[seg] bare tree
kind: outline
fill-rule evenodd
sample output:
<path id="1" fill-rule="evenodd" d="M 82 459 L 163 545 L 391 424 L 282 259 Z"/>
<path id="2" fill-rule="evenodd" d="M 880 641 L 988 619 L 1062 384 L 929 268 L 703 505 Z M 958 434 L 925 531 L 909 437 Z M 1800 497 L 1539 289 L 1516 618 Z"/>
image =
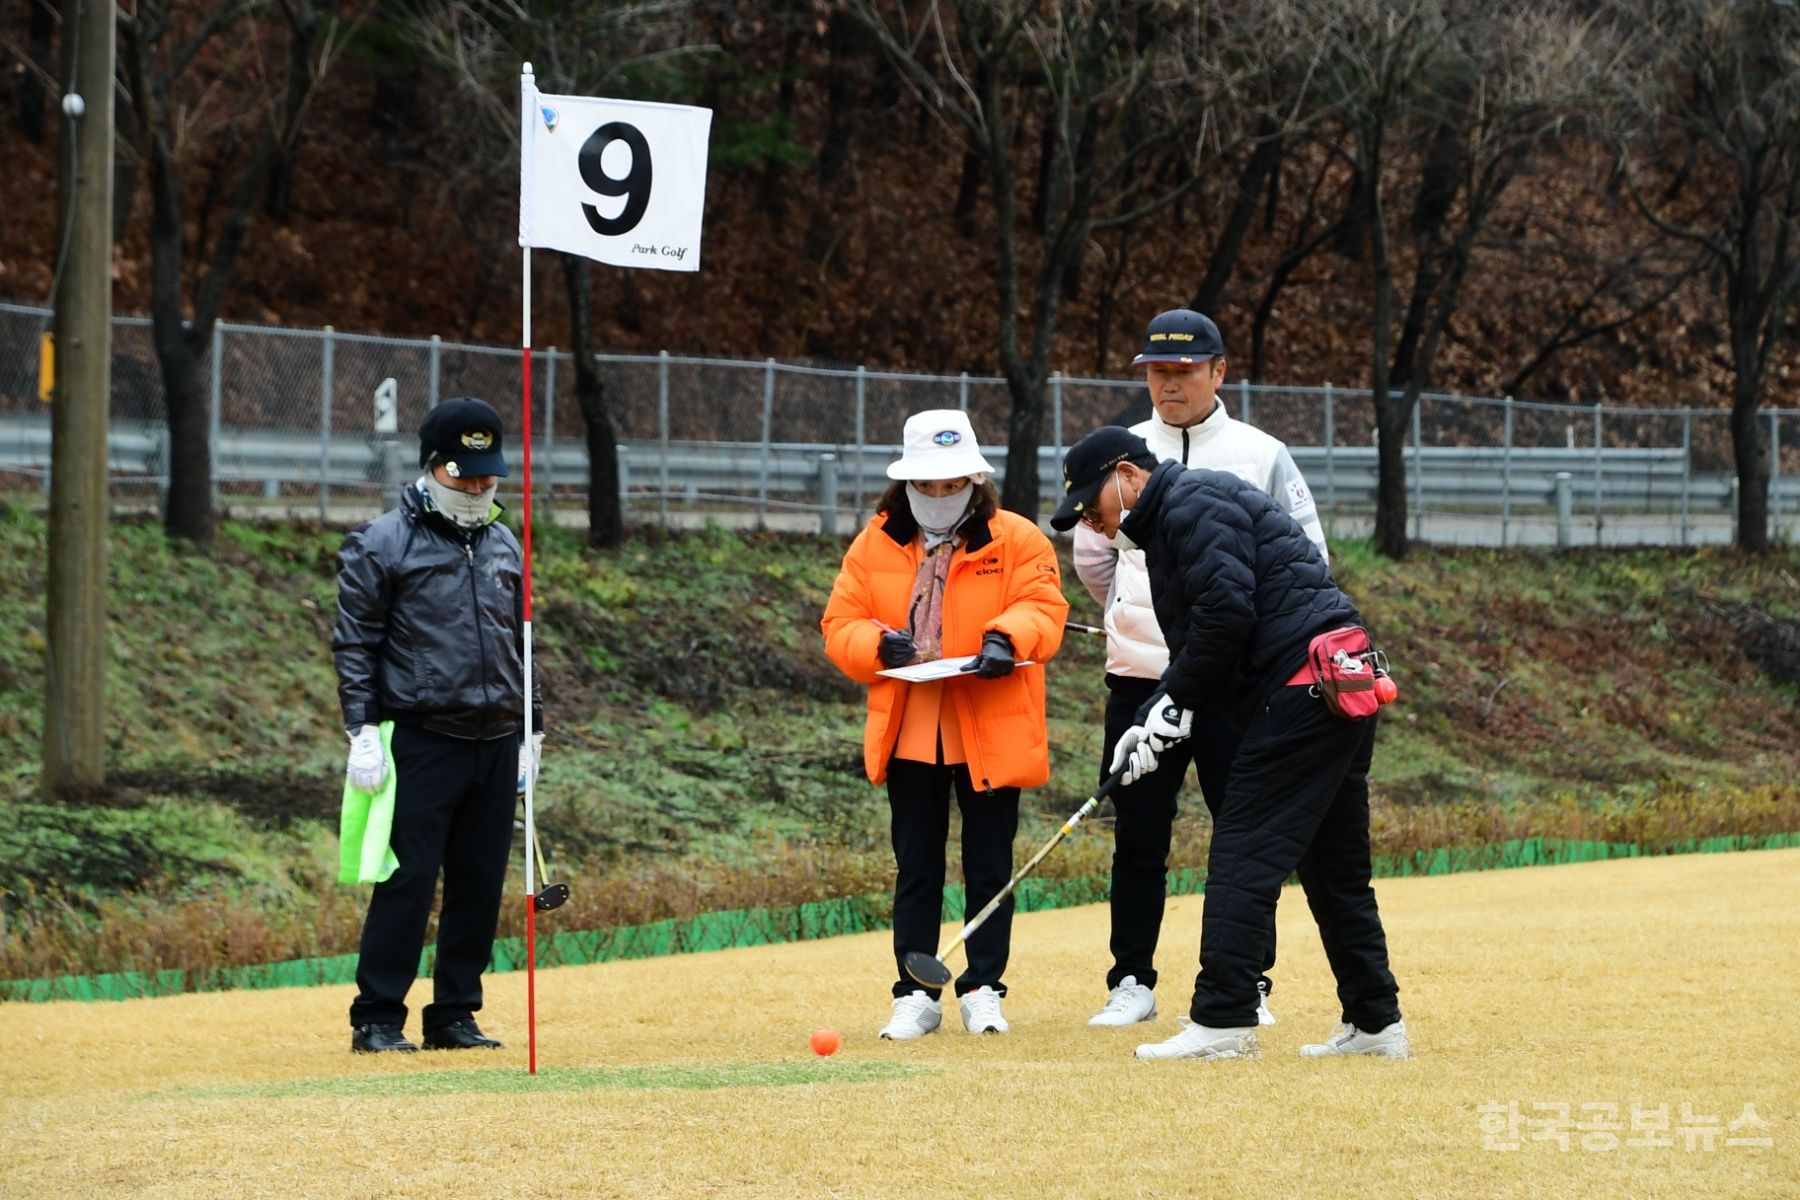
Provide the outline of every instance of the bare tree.
<path id="1" fill-rule="evenodd" d="M 329 0 L 218 0 L 212 3 L 144 0 L 119 14 L 120 62 L 131 102 L 127 132 L 147 173 L 150 193 L 151 311 L 153 339 L 162 374 L 170 442 L 169 483 L 163 521 L 170 535 L 205 544 L 214 532 L 208 402 L 201 371 L 259 198 L 276 162 L 297 136 L 313 98 L 349 29 Z M 194 214 L 187 202 L 187 185 L 204 170 L 207 181 L 190 272 L 185 231 Z M 215 209 L 223 212 L 210 236 Z"/>
<path id="2" fill-rule="evenodd" d="M 1059 313 L 1067 285 L 1096 232 L 1128 226 L 1172 202 L 1198 179 L 1192 168 L 1173 184 L 1161 184 L 1143 168 L 1161 152 L 1195 153 L 1200 119 L 1218 92 L 1217 59 L 1206 55 L 1229 23 L 1217 18 L 1210 3 L 1171 7 L 1144 0 L 1069 0 L 1050 6 L 1027 0 L 936 0 L 920 5 L 901 0 L 849 0 L 925 103 L 982 162 L 991 193 L 999 358 L 1011 401 L 1003 504 L 1013 511 L 1035 515 L 1039 507 L 1038 451 L 1043 440 L 1044 396 Z M 1021 235 L 1031 211 L 1020 214 L 1018 147 L 1028 130 L 1042 157 L 1036 206 L 1042 213 L 1042 236 L 1029 246 Z"/>
<path id="3" fill-rule="evenodd" d="M 1769 454 L 1758 417 L 1772 359 L 1783 342 L 1800 287 L 1800 7 L 1777 0 L 1617 0 L 1621 20 L 1647 29 L 1643 47 L 1622 75 L 1636 85 L 1634 133 L 1620 139 L 1621 162 L 1629 192 L 1642 214 L 1664 233 L 1695 246 L 1712 263 L 1728 328 L 1733 372 L 1730 424 L 1739 490 L 1738 546 L 1754 553 L 1769 549 L 1768 510 Z M 1661 156 L 1673 145 L 1687 146 L 1693 159 L 1672 180 L 1664 172 Z"/>
<path id="4" fill-rule="evenodd" d="M 464 92 L 475 99 L 487 118 L 470 130 L 479 155 L 517 155 L 519 70 L 524 61 L 532 61 L 540 89 L 553 94 L 604 94 L 617 91 L 642 99 L 663 99 L 679 80 L 683 62 L 716 49 L 695 39 L 691 25 L 694 6 L 689 0 L 642 0 L 570 11 L 548 11 L 520 0 L 424 0 L 410 31 L 414 40 L 451 71 Z M 583 420 L 588 461 L 588 543 L 599 548 L 616 547 L 624 538 L 618 488 L 617 432 L 603 377 L 597 368 L 593 335 L 591 261 L 579 255 L 559 254 L 570 315 L 569 348 L 576 365 L 576 397 Z"/>
<path id="5" fill-rule="evenodd" d="M 1372 387 L 1378 438 L 1378 482 L 1375 539 L 1379 552 L 1396 559 L 1407 554 L 1405 447 L 1408 427 L 1457 303 L 1474 253 L 1502 197 L 1539 149 L 1553 143 L 1598 102 L 1596 87 L 1614 50 L 1581 0 L 1400 0 L 1363 0 L 1345 7 L 1338 65 L 1346 123 L 1352 132 L 1355 191 L 1350 210 L 1366 223 L 1372 283 Z M 1402 179 L 1389 136 L 1408 135 L 1416 146 L 1406 222 L 1397 226 L 1392 212 Z M 1408 256 L 1413 266 L 1403 309 L 1397 309 L 1395 275 Z"/>

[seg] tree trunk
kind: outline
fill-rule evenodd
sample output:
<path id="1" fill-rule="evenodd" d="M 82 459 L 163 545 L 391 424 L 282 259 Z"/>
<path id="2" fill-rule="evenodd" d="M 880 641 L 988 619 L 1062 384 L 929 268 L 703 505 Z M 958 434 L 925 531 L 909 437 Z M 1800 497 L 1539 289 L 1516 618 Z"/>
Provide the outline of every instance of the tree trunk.
<path id="1" fill-rule="evenodd" d="M 583 420 L 589 463 L 588 495 L 589 545 L 603 549 L 616 548 L 624 540 L 620 507 L 616 433 L 607 402 L 605 384 L 595 365 L 591 328 L 590 275 L 587 258 L 565 253 L 561 257 L 570 313 L 570 345 L 576 373 L 576 397 Z"/>
<path id="2" fill-rule="evenodd" d="M 169 436 L 169 481 L 163 521 L 168 535 L 203 546 L 209 543 L 217 525 L 212 502 L 212 480 L 208 392 L 202 359 L 194 353 L 185 336 L 166 338 L 157 334 L 157 351 L 163 379 Z"/>
<path id="3" fill-rule="evenodd" d="M 1760 379 L 1741 368 L 1734 384 L 1730 421 L 1734 461 L 1739 485 L 1737 547 L 1748 553 L 1762 554 L 1770 550 L 1768 493 L 1771 470 L 1759 415 Z"/>
<path id="4" fill-rule="evenodd" d="M 1210 257 L 1206 273 L 1190 302 L 1190 307 L 1202 313 L 1215 312 L 1239 258 L 1264 185 L 1285 154 L 1285 143 L 1280 137 L 1266 136 L 1251 152 L 1239 176 L 1236 197 Z"/>
<path id="5" fill-rule="evenodd" d="M 1404 558 L 1409 550 L 1406 520 L 1405 440 L 1409 414 L 1404 399 L 1391 396 L 1390 354 L 1393 295 L 1391 255 L 1380 191 L 1380 168 L 1383 138 L 1380 128 L 1363 131 L 1357 189 L 1345 219 L 1360 213 L 1365 225 L 1374 279 L 1374 299 L 1371 315 L 1373 332 L 1371 389 L 1378 436 L 1378 474 L 1375 538 L 1377 552 L 1396 560 Z"/>

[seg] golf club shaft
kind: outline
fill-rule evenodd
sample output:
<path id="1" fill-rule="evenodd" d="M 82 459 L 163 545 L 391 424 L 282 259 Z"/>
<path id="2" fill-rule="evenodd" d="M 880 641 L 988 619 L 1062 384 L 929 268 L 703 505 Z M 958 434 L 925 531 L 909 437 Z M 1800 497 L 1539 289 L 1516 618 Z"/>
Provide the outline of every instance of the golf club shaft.
<path id="1" fill-rule="evenodd" d="M 1065 622 L 1065 629 L 1080 633 L 1101 636 L 1106 636 L 1106 631 L 1103 627 L 1074 622 Z"/>
<path id="2" fill-rule="evenodd" d="M 937 957 L 943 962 L 982 925 L 1014 891 L 1019 882 L 1035 868 L 1083 820 L 1094 812 L 1123 776 L 1123 771 L 1111 775 L 1059 829 L 1055 834 L 959 932 Z"/>

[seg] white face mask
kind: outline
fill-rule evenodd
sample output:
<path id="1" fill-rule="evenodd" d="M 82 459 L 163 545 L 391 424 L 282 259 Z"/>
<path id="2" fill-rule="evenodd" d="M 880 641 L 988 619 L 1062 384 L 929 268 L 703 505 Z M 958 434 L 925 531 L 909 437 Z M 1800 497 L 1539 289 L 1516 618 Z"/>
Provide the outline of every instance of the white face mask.
<path id="1" fill-rule="evenodd" d="M 976 490 L 972 482 L 957 493 L 942 497 L 933 497 L 923 493 L 913 482 L 908 482 L 906 489 L 909 503 L 914 517 L 921 529 L 929 533 L 942 534 L 949 532 L 963 517 L 969 508 Z"/>
<path id="2" fill-rule="evenodd" d="M 431 474 L 427 474 L 420 480 L 434 509 L 463 529 L 474 529 L 486 524 L 497 487 L 497 481 L 479 493 L 469 494 L 444 485 Z"/>
<path id="3" fill-rule="evenodd" d="M 1126 550 L 1137 548 L 1137 543 L 1123 532 L 1123 524 L 1130 516 L 1132 510 L 1125 505 L 1119 477 L 1115 471 L 1113 480 L 1120 507 L 1119 526 L 1112 538 L 1112 543 L 1117 549 Z"/>

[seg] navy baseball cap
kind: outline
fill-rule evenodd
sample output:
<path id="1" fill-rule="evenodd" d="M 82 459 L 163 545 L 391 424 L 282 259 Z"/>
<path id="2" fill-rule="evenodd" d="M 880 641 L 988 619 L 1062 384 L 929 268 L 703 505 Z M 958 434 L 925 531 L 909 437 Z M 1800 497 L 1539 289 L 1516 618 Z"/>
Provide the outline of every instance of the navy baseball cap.
<path id="1" fill-rule="evenodd" d="M 1142 437 L 1121 426 L 1104 426 L 1087 435 L 1069 448 L 1063 463 L 1065 496 L 1049 522 L 1055 530 L 1065 532 L 1072 528 L 1095 499 L 1105 482 L 1121 462 L 1129 461 L 1141 467 L 1154 467 L 1158 460 Z"/>
<path id="2" fill-rule="evenodd" d="M 1225 355 L 1222 339 L 1216 324 L 1207 316 L 1191 309 L 1180 308 L 1160 313 L 1151 320 L 1146 330 L 1144 348 L 1133 360 L 1133 366 L 1154 362 L 1197 363 Z"/>
<path id="3" fill-rule="evenodd" d="M 420 466 L 425 466 L 435 454 L 453 477 L 504 476 L 508 474 L 502 451 L 503 432 L 499 414 L 491 405 L 477 398 L 463 397 L 446 401 L 431 410 L 420 428 Z"/>

